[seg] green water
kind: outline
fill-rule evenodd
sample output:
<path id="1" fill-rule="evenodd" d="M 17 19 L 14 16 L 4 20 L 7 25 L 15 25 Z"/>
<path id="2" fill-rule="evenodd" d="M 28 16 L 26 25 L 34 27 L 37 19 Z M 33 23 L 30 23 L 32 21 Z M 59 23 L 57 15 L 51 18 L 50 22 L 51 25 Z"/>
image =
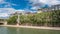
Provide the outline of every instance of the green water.
<path id="1" fill-rule="evenodd" d="M 58 30 L 49 30 L 37 29 L 32 29 L 24 28 L 20 28 L 8 27 L 0 27 L 0 34 L 60 34 L 60 31 Z"/>

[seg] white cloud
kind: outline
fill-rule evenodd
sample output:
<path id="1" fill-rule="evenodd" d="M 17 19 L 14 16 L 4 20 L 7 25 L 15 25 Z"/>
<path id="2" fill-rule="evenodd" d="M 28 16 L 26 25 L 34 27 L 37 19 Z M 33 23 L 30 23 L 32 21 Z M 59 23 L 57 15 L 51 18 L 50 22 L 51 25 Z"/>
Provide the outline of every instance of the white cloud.
<path id="1" fill-rule="evenodd" d="M 16 12 L 14 8 L 0 8 L 0 17 L 8 17 L 10 13 L 11 14 L 12 14 Z"/>
<path id="2" fill-rule="evenodd" d="M 31 9 L 35 10 L 39 9 L 39 7 L 32 7 Z"/>
<path id="3" fill-rule="evenodd" d="M 15 4 L 11 3 L 11 5 L 17 6 L 17 4 Z"/>
<path id="4" fill-rule="evenodd" d="M 0 8 L 0 13 L 3 12 L 1 13 L 6 13 L 10 14 L 15 12 L 15 9 L 13 8 Z"/>
<path id="5" fill-rule="evenodd" d="M 4 1 L 4 0 L 0 0 L 0 4 L 5 2 Z"/>
<path id="6" fill-rule="evenodd" d="M 18 5 L 12 3 L 6 2 L 4 6 L 4 8 L 11 8 L 13 6 L 11 5 L 16 6 Z"/>
<path id="7" fill-rule="evenodd" d="M 3 13 L 12 14 L 18 11 L 23 12 L 21 11 L 26 11 L 21 9 L 17 10 L 13 8 L 0 8 L 0 13 Z"/>
<path id="8" fill-rule="evenodd" d="M 19 9 L 20 10 L 16 10 L 16 12 L 21 13 L 25 13 L 25 10 Z"/>
<path id="9" fill-rule="evenodd" d="M 24 10 L 18 9 L 20 10 L 15 10 L 18 11 L 26 11 Z"/>
<path id="10" fill-rule="evenodd" d="M 10 16 L 6 13 L 0 13 L 0 17 L 7 17 Z"/>
<path id="11" fill-rule="evenodd" d="M 60 1 L 56 0 L 40 0 L 40 2 L 50 5 L 53 5 L 60 4 Z"/>
<path id="12" fill-rule="evenodd" d="M 0 0 L 0 4 L 5 4 L 4 7 L 5 8 L 11 8 L 13 6 L 11 5 L 16 6 L 17 6 L 17 5 L 13 3 L 7 2 L 4 0 Z"/>
<path id="13" fill-rule="evenodd" d="M 11 8 L 12 7 L 10 3 L 6 3 L 4 7 L 5 8 L 9 8 L 7 7 Z"/>
<path id="14" fill-rule="evenodd" d="M 6 0 L 0 0 L 0 5 L 3 4 L 5 5 L 1 7 L 3 7 L 4 8 L 0 8 L 0 17 L 5 17 L 10 16 L 8 15 L 16 12 L 16 11 L 13 7 L 12 9 L 12 5 L 15 6 L 17 5 L 9 2 L 4 1 Z"/>
<path id="15" fill-rule="evenodd" d="M 31 9 L 37 10 L 38 8 L 42 7 L 44 7 L 46 5 L 50 6 L 53 5 L 60 4 L 60 1 L 58 0 L 29 0 L 30 2 L 30 4 L 31 2 L 33 7 Z M 39 6 L 40 6 L 41 7 L 39 7 Z"/>
<path id="16" fill-rule="evenodd" d="M 51 1 L 47 4 L 53 5 L 60 4 L 60 1 L 56 0 L 49 0 Z"/>
<path id="17" fill-rule="evenodd" d="M 6 2 L 2 4 L 6 4 L 4 6 L 4 8 L 11 8 L 13 6 L 17 6 L 17 5 L 13 3 Z"/>
<path id="18" fill-rule="evenodd" d="M 60 4 L 60 1 L 58 0 L 30 0 L 30 2 L 35 3 L 42 3 L 50 5 Z"/>
<path id="19" fill-rule="evenodd" d="M 13 8 L 0 8 L 0 17 L 8 17 L 10 13 L 11 14 L 12 14 L 18 11 L 20 12 L 24 12 L 26 10 L 20 10 L 22 9 L 17 10 Z"/>
<path id="20" fill-rule="evenodd" d="M 3 2 L 3 0 L 0 0 L 0 2 Z"/>
<path id="21" fill-rule="evenodd" d="M 50 0 L 39 0 L 39 2 L 46 3 Z"/>

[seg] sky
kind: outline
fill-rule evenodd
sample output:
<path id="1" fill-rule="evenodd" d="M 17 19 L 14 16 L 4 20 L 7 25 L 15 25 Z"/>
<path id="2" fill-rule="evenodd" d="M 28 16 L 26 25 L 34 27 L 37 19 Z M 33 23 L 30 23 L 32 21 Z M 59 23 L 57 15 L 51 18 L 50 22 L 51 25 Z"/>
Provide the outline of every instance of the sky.
<path id="1" fill-rule="evenodd" d="M 17 10 L 24 11 L 36 12 L 37 9 L 45 7 L 46 8 L 52 5 L 60 4 L 60 0 L 0 0 L 0 17 L 7 17 L 10 15 L 8 14 L 14 13 L 16 10 L 19 11 Z M 6 16 L 6 15 L 7 15 L 8 16 Z"/>

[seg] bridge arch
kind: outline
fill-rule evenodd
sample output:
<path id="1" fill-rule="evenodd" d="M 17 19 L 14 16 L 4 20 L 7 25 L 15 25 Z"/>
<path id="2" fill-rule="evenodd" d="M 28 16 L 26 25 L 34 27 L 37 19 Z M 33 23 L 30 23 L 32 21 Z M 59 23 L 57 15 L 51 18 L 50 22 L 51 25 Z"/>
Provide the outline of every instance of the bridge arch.
<path id="1" fill-rule="evenodd" d="M 7 25 L 7 20 L 5 19 L 0 18 L 0 25 Z"/>

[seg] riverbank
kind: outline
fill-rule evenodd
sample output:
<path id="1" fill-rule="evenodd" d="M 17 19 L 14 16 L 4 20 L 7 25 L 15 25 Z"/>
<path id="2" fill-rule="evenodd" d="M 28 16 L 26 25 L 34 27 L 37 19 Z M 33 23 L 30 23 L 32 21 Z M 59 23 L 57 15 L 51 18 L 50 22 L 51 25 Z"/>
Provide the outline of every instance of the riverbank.
<path id="1" fill-rule="evenodd" d="M 29 28 L 40 29 L 44 29 L 55 30 L 60 30 L 60 27 L 47 27 L 39 26 L 41 27 L 37 26 L 25 26 L 19 25 L 21 26 L 15 25 L 0 25 L 0 26 L 7 27 L 16 27 L 25 28 Z"/>

